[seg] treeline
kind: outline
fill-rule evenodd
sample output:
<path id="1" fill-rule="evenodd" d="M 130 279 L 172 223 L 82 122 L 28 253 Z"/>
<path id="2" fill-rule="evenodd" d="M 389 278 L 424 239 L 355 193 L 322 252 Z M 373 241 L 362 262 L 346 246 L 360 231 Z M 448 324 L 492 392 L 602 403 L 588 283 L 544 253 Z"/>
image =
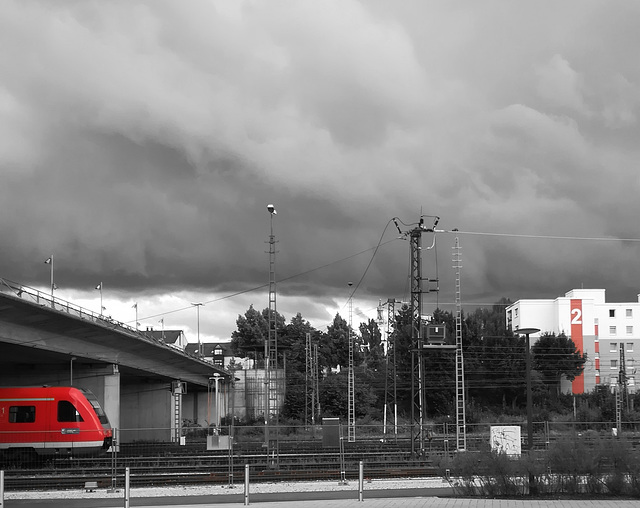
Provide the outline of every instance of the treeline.
<path id="1" fill-rule="evenodd" d="M 462 317 L 462 326 L 467 423 L 495 420 L 498 415 L 522 415 L 526 404 L 526 371 L 525 340 L 506 329 L 504 310 L 511 302 L 505 298 L 488 308 L 479 308 Z M 338 313 L 324 332 L 316 329 L 298 313 L 287 324 L 284 317 L 277 313 L 276 319 L 279 365 L 286 365 L 286 399 L 282 417 L 301 422 L 310 418 L 308 393 L 311 383 L 307 373 L 307 334 L 311 335 L 312 350 L 316 355 L 321 414 L 316 417 L 346 417 L 348 402 L 349 325 Z M 412 352 L 416 350 L 411 338 L 411 310 L 405 304 L 394 316 L 387 348 L 377 323 L 373 319 L 361 324 L 358 330 L 352 330 L 355 383 L 355 411 L 357 420 L 381 421 L 385 406 L 396 402 L 399 415 L 406 419 L 411 416 Z M 532 348 L 532 374 L 534 401 L 537 419 L 550 419 L 552 413 L 605 418 L 608 404 L 606 389 L 579 398 L 577 406 L 575 398 L 563 395 L 560 388 L 562 378 L 572 380 L 582 372 L 586 358 L 577 351 L 573 342 L 564 335 L 543 334 Z M 425 384 L 427 416 L 435 422 L 455 418 L 455 354 L 452 350 L 441 351 L 430 349 L 425 356 Z M 264 366 L 264 344 L 269 331 L 268 308 L 260 312 L 251 307 L 237 319 L 237 330 L 233 332 L 231 346 L 235 356 L 253 359 L 258 369 Z M 455 343 L 455 315 L 437 308 L 432 317 L 432 322 L 445 324 L 449 344 Z"/>

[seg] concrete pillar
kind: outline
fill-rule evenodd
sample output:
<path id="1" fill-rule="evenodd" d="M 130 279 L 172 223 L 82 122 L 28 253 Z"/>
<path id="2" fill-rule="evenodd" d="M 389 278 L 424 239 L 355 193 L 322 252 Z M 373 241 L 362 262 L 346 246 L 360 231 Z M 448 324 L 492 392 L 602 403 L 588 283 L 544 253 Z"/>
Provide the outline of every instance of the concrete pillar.
<path id="1" fill-rule="evenodd" d="M 94 366 L 91 370 L 76 368 L 74 371 L 74 387 L 88 389 L 96 396 L 107 416 L 113 428 L 120 428 L 120 373 L 117 365 L 113 364 L 98 369 Z"/>

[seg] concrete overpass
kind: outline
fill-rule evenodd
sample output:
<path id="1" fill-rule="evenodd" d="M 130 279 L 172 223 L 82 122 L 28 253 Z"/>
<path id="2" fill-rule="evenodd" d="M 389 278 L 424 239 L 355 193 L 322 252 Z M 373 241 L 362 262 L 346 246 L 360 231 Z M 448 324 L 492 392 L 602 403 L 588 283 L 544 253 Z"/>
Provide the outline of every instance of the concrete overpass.
<path id="1" fill-rule="evenodd" d="M 121 442 L 139 439 L 178 440 L 183 420 L 190 420 L 204 427 L 226 413 L 225 398 L 230 379 L 230 373 L 134 328 L 29 287 L 0 278 L 0 386 L 52 385 L 75 386 L 89 389 L 97 396 L 113 427 L 121 430 Z M 222 395 L 215 395 L 216 387 Z"/>

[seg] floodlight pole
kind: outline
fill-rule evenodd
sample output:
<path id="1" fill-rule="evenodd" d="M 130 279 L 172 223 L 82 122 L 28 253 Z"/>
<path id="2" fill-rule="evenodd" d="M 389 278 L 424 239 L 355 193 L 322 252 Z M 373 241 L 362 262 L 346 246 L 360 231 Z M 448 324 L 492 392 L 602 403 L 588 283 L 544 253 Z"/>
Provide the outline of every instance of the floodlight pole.
<path id="1" fill-rule="evenodd" d="M 203 303 L 192 303 L 191 305 L 196 307 L 197 309 L 197 332 L 198 354 L 198 358 L 201 359 L 203 358 L 203 353 L 202 346 L 200 338 L 200 307 L 204 305 Z"/>
<path id="2" fill-rule="evenodd" d="M 521 329 L 517 329 L 515 332 L 521 335 L 525 335 L 526 340 L 525 344 L 526 372 L 527 407 L 527 446 L 530 453 L 533 449 L 533 422 L 532 399 L 531 365 L 530 342 L 530 335 L 539 332 L 540 330 L 536 328 L 525 328 Z"/>
<path id="3" fill-rule="evenodd" d="M 265 361 L 265 399 L 264 403 L 265 411 L 264 417 L 265 421 L 265 445 L 267 457 L 272 467 L 277 467 L 279 462 L 278 439 L 278 394 L 277 371 L 277 323 L 275 266 L 276 250 L 275 246 L 276 242 L 273 230 L 273 217 L 277 214 L 274 205 L 270 204 L 266 206 L 270 214 L 269 258 L 269 283 L 268 336 L 264 347 Z M 272 414 L 275 418 L 275 433 L 272 437 L 270 430 L 270 421 Z"/>

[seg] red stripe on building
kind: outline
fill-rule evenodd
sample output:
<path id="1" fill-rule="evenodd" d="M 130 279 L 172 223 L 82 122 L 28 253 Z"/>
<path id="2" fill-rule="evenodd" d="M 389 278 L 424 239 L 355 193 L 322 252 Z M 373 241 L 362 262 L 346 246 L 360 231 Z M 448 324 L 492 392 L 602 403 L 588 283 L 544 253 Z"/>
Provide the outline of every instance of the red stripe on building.
<path id="1" fill-rule="evenodd" d="M 570 300 L 571 324 L 571 338 L 577 349 L 582 354 L 583 352 L 583 324 L 582 301 L 583 300 L 575 299 Z M 584 393 L 584 372 L 577 376 L 572 383 L 572 392 L 575 394 L 580 394 Z"/>

